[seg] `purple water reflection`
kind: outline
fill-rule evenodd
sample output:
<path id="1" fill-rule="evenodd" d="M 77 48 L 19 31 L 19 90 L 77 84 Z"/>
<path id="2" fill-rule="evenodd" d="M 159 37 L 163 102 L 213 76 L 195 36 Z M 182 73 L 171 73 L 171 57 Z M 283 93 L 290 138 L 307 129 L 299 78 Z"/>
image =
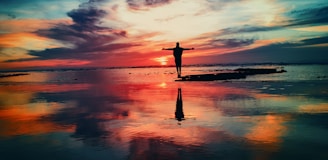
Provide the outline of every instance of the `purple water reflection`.
<path id="1" fill-rule="evenodd" d="M 135 69 L 105 69 L 81 71 L 32 72 L 28 75 L 2 79 L 0 94 L 0 121 L 1 125 L 0 138 L 1 154 L 8 159 L 139 159 L 288 159 L 292 158 L 305 159 L 311 158 L 318 159 L 328 158 L 325 149 L 328 145 L 327 133 L 328 107 L 326 81 L 261 81 L 197 82 L 174 82 L 175 74 L 171 73 L 174 68 L 139 68 Z M 305 145 L 312 147 L 305 149 L 301 147 Z"/>

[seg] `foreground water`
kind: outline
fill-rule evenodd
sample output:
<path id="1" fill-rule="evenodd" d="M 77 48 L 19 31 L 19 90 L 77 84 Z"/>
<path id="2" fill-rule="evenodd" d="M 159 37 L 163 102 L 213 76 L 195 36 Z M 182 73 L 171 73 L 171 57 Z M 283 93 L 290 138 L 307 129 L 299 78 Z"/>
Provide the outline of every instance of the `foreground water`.
<path id="1" fill-rule="evenodd" d="M 285 66 L 286 73 L 250 76 L 245 79 L 229 81 L 197 82 L 175 82 L 176 76 L 174 68 L 137 68 L 113 69 L 74 70 L 27 72 L 29 74 L 13 77 L 0 78 L 0 156 L 2 160 L 29 159 L 62 159 L 87 159 L 116 159 L 120 160 L 131 159 L 236 159 L 328 159 L 328 137 L 328 65 L 291 65 Z M 241 66 L 213 66 L 211 67 L 191 67 L 183 68 L 183 74 L 208 73 L 234 69 Z M 276 66 L 247 66 L 251 67 L 278 67 Z"/>

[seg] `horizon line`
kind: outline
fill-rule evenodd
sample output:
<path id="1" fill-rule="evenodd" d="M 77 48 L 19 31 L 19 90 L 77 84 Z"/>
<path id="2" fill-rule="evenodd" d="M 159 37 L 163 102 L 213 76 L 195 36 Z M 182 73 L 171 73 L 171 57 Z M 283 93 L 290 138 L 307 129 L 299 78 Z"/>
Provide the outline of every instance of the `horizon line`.
<path id="1" fill-rule="evenodd" d="M 98 66 L 91 67 L 93 66 L 85 67 L 57 67 L 59 68 L 53 67 L 44 68 L 40 67 L 19 69 L 20 68 L 10 69 L 5 69 L 1 70 L 0 68 L 0 73 L 13 72 L 19 72 L 40 71 L 66 71 L 87 70 L 108 69 L 117 69 L 138 68 L 168 68 L 175 67 L 175 65 L 150 65 L 146 66 L 120 66 L 102 67 Z M 328 65 L 328 63 L 322 63 L 324 62 L 316 63 L 305 62 L 303 63 L 294 63 L 278 62 L 280 63 L 272 62 L 262 62 L 260 63 L 227 63 L 199 64 L 195 64 L 181 65 L 184 67 L 200 67 L 221 66 L 236 66 L 240 65 L 244 66 L 261 65 Z"/>

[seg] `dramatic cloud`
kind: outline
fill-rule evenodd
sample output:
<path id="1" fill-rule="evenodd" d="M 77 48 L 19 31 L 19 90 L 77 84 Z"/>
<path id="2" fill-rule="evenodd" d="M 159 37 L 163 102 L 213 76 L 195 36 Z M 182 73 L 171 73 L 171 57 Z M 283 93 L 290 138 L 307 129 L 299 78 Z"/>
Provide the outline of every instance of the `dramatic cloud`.
<path id="1" fill-rule="evenodd" d="M 253 44 L 255 40 L 253 39 L 219 39 L 211 41 L 211 44 L 214 45 L 222 47 L 232 48 L 239 47 L 247 46 Z"/>
<path id="2" fill-rule="evenodd" d="M 321 6 L 323 7 L 312 8 L 308 8 L 300 10 L 295 10 L 289 13 L 289 14 L 293 19 L 289 21 L 289 25 L 286 26 L 308 25 L 312 25 L 327 24 L 328 22 L 328 6 Z"/>
<path id="3" fill-rule="evenodd" d="M 103 10 L 102 10 L 92 7 L 86 6 L 88 7 L 80 7 L 79 9 L 75 9 L 69 12 L 68 11 L 68 16 L 72 18 L 72 19 L 75 23 L 75 25 L 73 25 L 74 28 L 79 31 L 85 31 L 83 30 L 89 31 L 103 29 L 96 26 L 100 24 L 100 18 L 104 17 L 106 14 L 107 13 Z"/>
<path id="4" fill-rule="evenodd" d="M 203 59 L 212 63 L 326 63 L 328 60 L 326 53 L 328 53 L 328 47 L 327 40 L 328 36 L 325 37 L 306 39 L 303 40 L 298 43 L 277 43 L 250 49 L 235 52 L 216 56 L 199 57 L 199 59 L 205 58 Z"/>
<path id="5" fill-rule="evenodd" d="M 113 43 L 114 40 L 121 38 L 126 36 L 126 31 L 101 26 L 101 19 L 107 15 L 106 11 L 97 8 L 98 2 L 94 1 L 89 1 L 91 2 L 83 3 L 78 9 L 74 9 L 66 14 L 73 19 L 73 24 L 59 24 L 49 29 L 45 29 L 36 31 L 40 36 L 47 37 L 52 39 L 59 40 L 66 43 L 71 44 L 72 48 L 58 48 L 46 49 L 42 51 L 30 51 L 30 55 L 37 56 L 37 57 L 29 60 L 42 59 L 75 59 L 86 60 L 101 59 L 105 58 L 108 53 L 118 49 L 123 49 L 123 48 L 131 46 L 131 44 L 125 44 Z"/>
<path id="6" fill-rule="evenodd" d="M 3 0 L 0 4 L 0 67 L 4 68 L 57 66 L 62 67 L 76 65 L 84 65 L 81 67 L 98 66 L 136 66 L 159 65 L 164 61 L 168 64 L 174 64 L 171 53 L 162 51 L 161 48 L 174 46 L 175 42 L 180 41 L 183 47 L 193 47 L 197 50 L 184 55 L 184 62 L 189 62 L 201 64 L 212 63 L 215 58 L 223 54 L 231 60 L 241 63 L 248 62 L 248 58 L 258 59 L 255 62 L 268 61 L 276 61 L 278 56 L 283 56 L 279 59 L 293 62 L 301 56 L 307 57 L 306 51 L 322 56 L 321 52 L 327 48 L 328 23 L 328 7 L 325 0 L 312 1 L 302 0 L 297 1 L 271 0 L 187 0 L 62 0 L 54 1 L 32 0 L 17 0 L 13 1 Z M 239 55 L 238 59 L 232 55 Z M 257 58 L 263 56 L 268 58 Z M 228 59 L 222 63 L 230 61 Z"/>
<path id="7" fill-rule="evenodd" d="M 328 47 L 328 35 L 324 37 L 315 38 L 305 39 L 301 41 L 303 43 L 300 45 L 306 46 L 313 45 L 317 45 L 326 44 Z"/>

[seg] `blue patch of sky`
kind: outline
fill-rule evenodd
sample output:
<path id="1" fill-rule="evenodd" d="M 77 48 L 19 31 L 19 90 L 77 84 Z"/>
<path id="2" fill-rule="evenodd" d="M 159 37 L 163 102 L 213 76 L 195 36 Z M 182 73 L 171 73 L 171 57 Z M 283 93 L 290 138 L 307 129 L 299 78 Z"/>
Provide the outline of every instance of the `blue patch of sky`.
<path id="1" fill-rule="evenodd" d="M 305 0 L 278 0 L 277 2 L 284 5 L 284 6 L 288 6 L 300 9 L 305 9 L 311 7 L 318 7 L 322 6 L 327 5 L 327 1 L 325 0 L 317 0 L 313 1 Z"/>
<path id="2" fill-rule="evenodd" d="M 78 7 L 78 5 L 82 3 L 80 0 L 58 0 L 54 1 L 36 0 L 2 0 L 0 3 L 0 20 L 3 19 L 54 19 L 63 18 L 67 17 L 67 12 L 68 12 L 73 9 Z"/>
<path id="3" fill-rule="evenodd" d="M 291 16 L 293 12 L 298 11 L 299 11 L 307 9 L 320 8 L 326 6 L 328 6 L 327 0 L 317 0 L 313 1 L 305 0 L 278 0 L 279 3 L 284 5 L 286 8 L 287 9 L 285 15 L 290 16 Z"/>

